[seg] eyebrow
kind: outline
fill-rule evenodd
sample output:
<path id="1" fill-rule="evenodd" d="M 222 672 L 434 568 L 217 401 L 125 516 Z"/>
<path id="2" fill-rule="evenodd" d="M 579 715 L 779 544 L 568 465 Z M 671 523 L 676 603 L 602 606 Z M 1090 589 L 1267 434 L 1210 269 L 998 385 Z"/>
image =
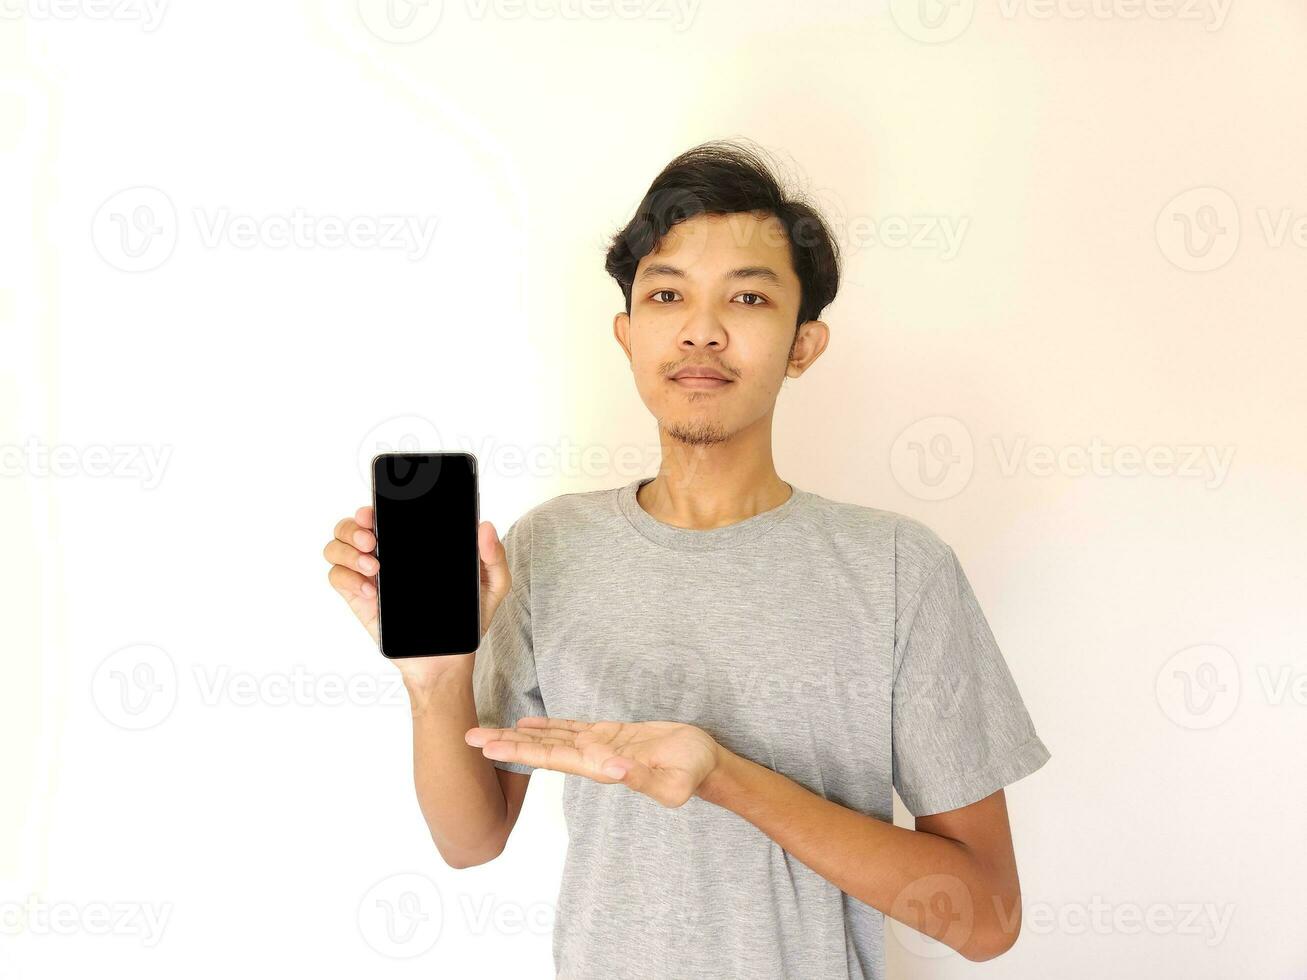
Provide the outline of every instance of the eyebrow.
<path id="1" fill-rule="evenodd" d="M 762 279 L 778 287 L 783 287 L 784 283 L 775 270 L 766 266 L 748 266 L 729 270 L 725 276 L 729 279 Z M 686 277 L 684 270 L 669 264 L 660 263 L 650 265 L 639 275 L 638 280 L 643 280 L 659 276 Z"/>

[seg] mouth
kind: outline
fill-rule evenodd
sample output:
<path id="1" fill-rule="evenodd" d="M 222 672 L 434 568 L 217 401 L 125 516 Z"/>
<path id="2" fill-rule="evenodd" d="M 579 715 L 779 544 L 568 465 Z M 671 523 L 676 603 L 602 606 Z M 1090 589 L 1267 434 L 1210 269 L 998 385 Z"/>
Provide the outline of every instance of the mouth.
<path id="1" fill-rule="evenodd" d="M 708 390 L 723 388 L 732 382 L 726 375 L 711 365 L 685 365 L 670 376 L 669 380 L 687 389 Z"/>
<path id="2" fill-rule="evenodd" d="M 703 376 L 683 375 L 670 379 L 675 383 L 685 388 L 698 389 L 712 389 L 723 388 L 733 382 L 722 378 Z"/>

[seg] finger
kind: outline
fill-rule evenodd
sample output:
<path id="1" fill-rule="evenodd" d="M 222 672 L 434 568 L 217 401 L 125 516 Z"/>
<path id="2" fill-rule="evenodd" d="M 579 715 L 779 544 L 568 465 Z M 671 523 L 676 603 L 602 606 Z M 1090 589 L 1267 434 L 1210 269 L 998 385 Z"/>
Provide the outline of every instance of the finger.
<path id="1" fill-rule="evenodd" d="M 526 742 L 540 744 L 561 744 L 576 747 L 575 736 L 570 733 L 563 733 L 563 737 L 542 733 L 524 733 L 510 730 L 498 739 L 492 740 L 486 740 L 486 745 L 491 741 Z"/>
<path id="2" fill-rule="evenodd" d="M 373 556 L 363 552 L 337 539 L 333 539 L 324 548 L 323 554 L 326 559 L 333 564 L 357 571 L 367 576 L 375 575 L 379 567 L 379 561 Z"/>
<path id="3" fill-rule="evenodd" d="M 372 506 L 363 506 L 356 511 L 355 520 L 360 528 L 370 531 L 374 530 L 374 512 Z"/>
<path id="4" fill-rule="evenodd" d="M 513 730 L 516 734 L 532 737 L 547 737 L 561 740 L 571 744 L 579 744 L 580 737 L 585 734 L 566 729 L 552 728 L 520 728 Z"/>
<path id="5" fill-rule="evenodd" d="M 502 739 L 504 733 L 512 731 L 514 729 L 480 727 L 473 727 L 465 732 L 465 740 L 468 744 L 478 747 L 493 739 Z"/>
<path id="6" fill-rule="evenodd" d="M 591 727 L 592 723 L 577 720 L 542 716 L 529 716 L 518 719 L 517 727 L 566 729 L 575 732 L 585 731 Z"/>
<path id="7" fill-rule="evenodd" d="M 530 741 L 556 743 L 575 745 L 575 733 L 557 730 L 542 730 L 521 731 L 513 729 L 497 729 L 471 728 L 465 734 L 465 741 L 470 745 L 481 747 L 492 741 Z"/>
<path id="8" fill-rule="evenodd" d="M 375 535 L 371 529 L 361 527 L 354 519 L 344 518 L 335 526 L 334 537 L 343 542 L 362 551 L 371 551 L 375 549 L 376 543 Z"/>
<path id="9" fill-rule="evenodd" d="M 361 595 L 368 599 L 376 595 L 376 589 L 370 579 L 353 570 L 334 563 L 329 569 L 328 578 L 331 585 L 343 595 Z"/>
<path id="10" fill-rule="evenodd" d="M 571 746 L 531 741 L 491 740 L 483 748 L 483 755 L 491 760 L 517 762 L 534 767 L 595 778 L 596 770 L 592 763 L 587 763 L 578 750 Z"/>

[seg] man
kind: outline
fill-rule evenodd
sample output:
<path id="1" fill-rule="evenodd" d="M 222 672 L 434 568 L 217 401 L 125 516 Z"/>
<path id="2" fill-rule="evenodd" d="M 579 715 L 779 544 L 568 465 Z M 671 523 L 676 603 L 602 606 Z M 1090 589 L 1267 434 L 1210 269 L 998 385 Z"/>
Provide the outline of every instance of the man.
<path id="1" fill-rule="evenodd" d="M 413 702 L 415 777 L 420 804 L 440 854 L 454 868 L 482 864 L 500 854 L 516 821 L 533 767 L 566 772 L 564 801 L 569 840 L 553 943 L 558 976 L 572 980 L 619 978 L 884 978 L 883 924 L 887 914 L 979 961 L 1008 950 L 1020 930 L 1020 890 L 1002 789 L 1049 759 L 955 554 L 929 528 L 903 515 L 828 499 L 778 477 L 770 450 L 773 412 L 783 381 L 802 377 L 827 347 L 830 329 L 818 317 L 839 286 L 838 252 L 819 214 L 786 196 L 763 160 L 744 146 L 716 141 L 683 153 L 656 178 L 630 223 L 613 240 L 606 266 L 625 294 L 613 326 L 642 399 L 658 422 L 662 459 L 657 475 L 608 490 L 566 494 L 531 509 L 499 540 L 488 521 L 479 530 L 486 632 L 475 655 L 398 661 Z M 326 552 L 331 580 L 375 636 L 376 607 L 370 509 L 340 523 Z M 892 786 L 915 816 L 915 831 L 892 826 Z"/>

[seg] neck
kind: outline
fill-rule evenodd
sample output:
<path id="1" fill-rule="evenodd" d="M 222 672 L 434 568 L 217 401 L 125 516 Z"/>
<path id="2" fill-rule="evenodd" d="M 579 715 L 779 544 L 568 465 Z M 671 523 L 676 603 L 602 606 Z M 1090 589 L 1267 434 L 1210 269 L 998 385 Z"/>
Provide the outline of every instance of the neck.
<path id="1" fill-rule="evenodd" d="M 770 418 L 765 418 L 725 440 L 708 444 L 688 444 L 674 438 L 660 427 L 661 461 L 657 476 L 638 490 L 637 502 L 647 513 L 666 524 L 689 529 L 707 530 L 740 522 L 781 505 L 792 495 L 791 487 L 777 475 L 772 458 Z"/>

